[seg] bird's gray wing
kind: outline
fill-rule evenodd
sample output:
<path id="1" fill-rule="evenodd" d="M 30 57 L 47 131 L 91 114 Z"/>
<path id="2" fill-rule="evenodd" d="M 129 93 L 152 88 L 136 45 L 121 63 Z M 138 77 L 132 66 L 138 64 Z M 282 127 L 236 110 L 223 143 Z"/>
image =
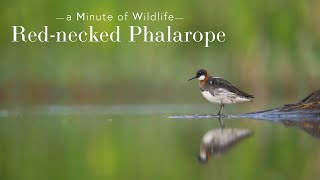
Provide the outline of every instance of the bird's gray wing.
<path id="1" fill-rule="evenodd" d="M 225 91 L 225 90 L 235 94 L 239 96 L 245 97 L 248 98 L 254 98 L 254 96 L 246 93 L 240 90 L 234 86 L 229 82 L 221 78 L 213 77 L 211 77 L 208 82 L 207 87 L 209 87 L 209 90 L 211 94 L 215 95 L 217 93 L 224 93 Z"/>

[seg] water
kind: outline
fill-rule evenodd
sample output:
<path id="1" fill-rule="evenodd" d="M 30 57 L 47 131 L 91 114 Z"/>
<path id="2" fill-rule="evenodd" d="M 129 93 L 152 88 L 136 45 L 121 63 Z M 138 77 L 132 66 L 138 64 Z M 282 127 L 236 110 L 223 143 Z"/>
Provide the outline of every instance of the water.
<path id="1" fill-rule="evenodd" d="M 91 179 L 95 180 L 106 179 L 216 179 L 315 179 L 320 175 L 319 167 L 320 163 L 320 143 L 317 136 L 292 124 L 248 119 L 224 119 L 226 129 L 246 129 L 253 133 L 241 139 L 223 151 L 214 154 L 206 164 L 199 163 L 198 158 L 203 137 L 209 130 L 220 130 L 220 125 L 217 119 L 208 118 L 204 119 L 171 119 L 167 116 L 210 112 L 204 105 L 120 105 L 118 106 L 40 106 L 24 108 L 1 109 L 0 114 L 0 180 L 15 179 L 50 179 L 54 180 L 59 179 Z M 320 129 L 318 124 L 309 124 L 305 127 L 314 127 Z"/>

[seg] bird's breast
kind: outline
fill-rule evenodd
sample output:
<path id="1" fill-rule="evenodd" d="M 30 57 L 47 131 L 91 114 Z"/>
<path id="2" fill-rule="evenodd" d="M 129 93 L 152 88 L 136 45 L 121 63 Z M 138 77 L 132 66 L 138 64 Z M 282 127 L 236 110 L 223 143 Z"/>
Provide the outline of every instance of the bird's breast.
<path id="1" fill-rule="evenodd" d="M 208 91 L 201 91 L 202 94 L 209 102 L 214 103 L 221 103 L 221 97 L 218 97 L 213 95 Z"/>

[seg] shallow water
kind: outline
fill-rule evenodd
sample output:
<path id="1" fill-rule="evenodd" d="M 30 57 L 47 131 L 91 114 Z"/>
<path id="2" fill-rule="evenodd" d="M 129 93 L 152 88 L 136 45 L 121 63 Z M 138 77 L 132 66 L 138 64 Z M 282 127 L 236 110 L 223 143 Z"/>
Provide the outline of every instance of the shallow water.
<path id="1" fill-rule="evenodd" d="M 183 115 L 210 112 L 206 105 L 129 105 L 107 106 L 49 106 L 3 109 L 0 112 L 0 179 L 104 179 L 242 179 L 317 179 L 320 174 L 319 170 L 320 162 L 320 142 L 317 137 L 294 125 L 287 126 L 282 123 L 244 119 L 224 119 L 226 128 L 247 129 L 252 131 L 252 135 L 248 136 L 222 152 L 216 154 L 205 164 L 199 163 L 197 158 L 204 134 L 211 130 L 220 128 L 218 120 L 213 118 L 201 119 L 169 119 L 168 116 L 175 115 Z M 320 126 L 316 124 L 312 126 Z"/>

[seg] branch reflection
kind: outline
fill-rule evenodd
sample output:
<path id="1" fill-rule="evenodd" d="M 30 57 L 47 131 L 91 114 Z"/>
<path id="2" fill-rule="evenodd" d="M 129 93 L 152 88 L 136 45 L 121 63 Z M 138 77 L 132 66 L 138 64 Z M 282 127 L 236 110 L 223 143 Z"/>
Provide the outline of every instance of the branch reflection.
<path id="1" fill-rule="evenodd" d="M 294 127 L 298 127 L 303 130 L 309 134 L 314 137 L 320 138 L 320 121 L 318 120 L 304 120 L 300 121 L 286 120 L 282 120 L 284 121 L 280 121 L 286 126 Z"/>

